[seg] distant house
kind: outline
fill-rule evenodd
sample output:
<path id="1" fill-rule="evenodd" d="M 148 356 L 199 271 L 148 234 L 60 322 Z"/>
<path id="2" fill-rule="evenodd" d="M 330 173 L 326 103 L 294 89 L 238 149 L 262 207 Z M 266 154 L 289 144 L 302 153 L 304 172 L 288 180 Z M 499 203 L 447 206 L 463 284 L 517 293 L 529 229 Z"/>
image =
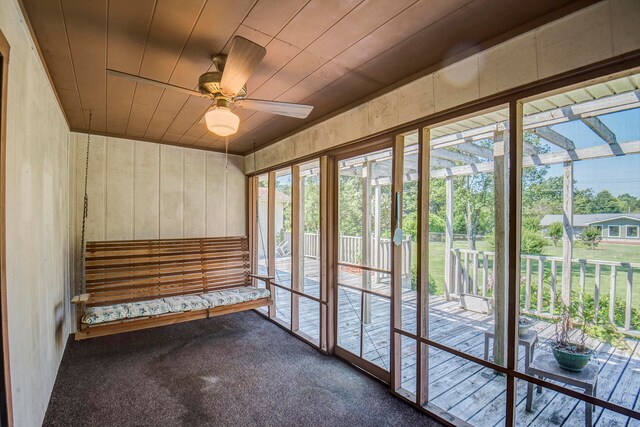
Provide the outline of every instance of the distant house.
<path id="1" fill-rule="evenodd" d="M 577 238 L 585 227 L 592 226 L 601 230 L 602 241 L 618 242 L 640 243 L 640 214 L 624 214 L 614 213 L 612 214 L 573 214 L 573 222 L 574 234 Z M 562 215 L 545 215 L 541 221 L 541 227 L 545 235 L 550 224 L 557 222 L 562 223 Z"/>

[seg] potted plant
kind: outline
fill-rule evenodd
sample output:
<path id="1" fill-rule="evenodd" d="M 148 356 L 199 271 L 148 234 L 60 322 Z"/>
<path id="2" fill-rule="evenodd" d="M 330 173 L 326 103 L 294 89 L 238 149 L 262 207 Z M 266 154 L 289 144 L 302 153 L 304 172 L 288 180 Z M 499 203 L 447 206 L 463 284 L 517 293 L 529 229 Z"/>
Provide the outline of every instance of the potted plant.
<path id="1" fill-rule="evenodd" d="M 594 350 L 586 346 L 586 338 L 585 329 L 587 326 L 584 318 L 580 319 L 582 324 L 576 325 L 578 330 L 577 340 L 571 342 L 569 335 L 574 326 L 574 317 L 579 317 L 577 310 L 573 310 L 569 307 L 563 306 L 561 317 L 556 324 L 556 332 L 553 343 L 551 345 L 553 355 L 559 365 L 564 369 L 573 372 L 580 372 L 588 363 L 594 353 Z"/>

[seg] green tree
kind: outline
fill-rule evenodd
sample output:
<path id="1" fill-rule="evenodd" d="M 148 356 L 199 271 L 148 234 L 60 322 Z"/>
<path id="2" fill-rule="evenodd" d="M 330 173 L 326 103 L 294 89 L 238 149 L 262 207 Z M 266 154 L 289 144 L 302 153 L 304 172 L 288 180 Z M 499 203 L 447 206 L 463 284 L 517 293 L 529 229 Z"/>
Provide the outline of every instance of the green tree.
<path id="1" fill-rule="evenodd" d="M 620 213 L 620 207 L 619 202 L 610 192 L 606 190 L 602 190 L 595 195 L 591 202 L 591 213 Z"/>
<path id="2" fill-rule="evenodd" d="M 562 223 L 558 222 L 553 222 L 548 228 L 547 235 L 552 239 L 554 247 L 555 245 L 556 247 L 558 242 L 563 236 L 563 227 Z"/>
<path id="3" fill-rule="evenodd" d="M 618 196 L 617 199 L 619 210 L 619 212 L 624 213 L 633 213 L 640 212 L 640 199 L 626 193 Z"/>
<path id="4" fill-rule="evenodd" d="M 457 189 L 455 199 L 460 203 L 457 203 L 462 212 L 469 250 L 475 250 L 477 235 L 485 231 L 486 220 L 492 210 L 494 202 L 493 197 L 493 187 L 494 183 L 492 174 L 486 173 L 479 173 L 460 178 L 461 188 Z"/>

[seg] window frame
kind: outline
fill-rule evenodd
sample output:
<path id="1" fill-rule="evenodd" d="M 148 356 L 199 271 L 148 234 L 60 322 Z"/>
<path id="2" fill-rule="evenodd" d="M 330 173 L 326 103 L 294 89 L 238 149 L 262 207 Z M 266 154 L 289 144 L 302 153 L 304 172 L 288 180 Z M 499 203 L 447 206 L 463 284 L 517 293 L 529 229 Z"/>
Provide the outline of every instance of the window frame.
<path id="1" fill-rule="evenodd" d="M 621 228 L 623 226 L 617 225 L 608 225 L 607 227 L 608 232 L 607 237 L 621 238 L 622 237 Z M 612 228 L 617 228 L 618 230 L 617 235 L 611 234 Z"/>
<path id="2" fill-rule="evenodd" d="M 625 228 L 625 238 L 629 238 L 636 239 L 640 238 L 640 225 L 636 225 L 630 224 L 632 225 L 626 225 Z M 629 234 L 629 230 L 631 229 L 635 229 L 636 231 L 635 236 L 630 236 Z"/>

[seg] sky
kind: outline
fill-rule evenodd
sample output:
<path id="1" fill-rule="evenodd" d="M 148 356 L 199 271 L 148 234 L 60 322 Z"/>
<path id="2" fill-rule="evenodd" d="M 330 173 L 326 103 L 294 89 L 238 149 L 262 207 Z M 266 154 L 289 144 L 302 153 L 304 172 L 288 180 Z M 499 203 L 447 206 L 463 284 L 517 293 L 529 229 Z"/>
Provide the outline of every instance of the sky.
<path id="1" fill-rule="evenodd" d="M 626 193 L 640 198 L 640 154 L 575 162 L 574 167 L 574 178 L 578 189 L 592 188 L 596 193 L 602 190 L 607 190 L 615 196 Z M 636 109 L 599 116 L 600 120 L 615 133 L 618 142 L 624 142 L 640 140 L 640 107 Z M 604 144 L 604 141 L 580 121 L 574 121 L 551 126 L 554 130 L 575 142 L 577 148 L 582 148 Z M 562 165 L 554 165 L 549 168 L 548 176 L 562 175 Z"/>

